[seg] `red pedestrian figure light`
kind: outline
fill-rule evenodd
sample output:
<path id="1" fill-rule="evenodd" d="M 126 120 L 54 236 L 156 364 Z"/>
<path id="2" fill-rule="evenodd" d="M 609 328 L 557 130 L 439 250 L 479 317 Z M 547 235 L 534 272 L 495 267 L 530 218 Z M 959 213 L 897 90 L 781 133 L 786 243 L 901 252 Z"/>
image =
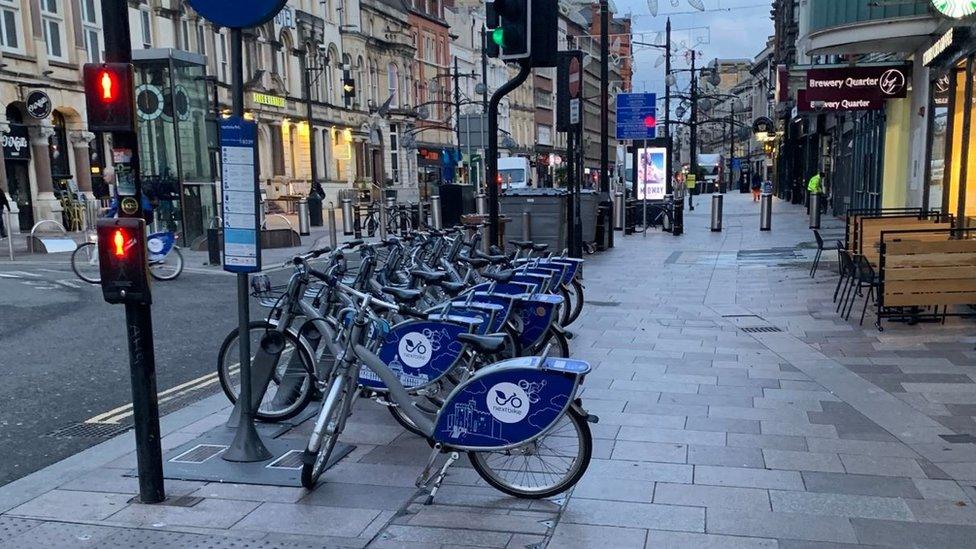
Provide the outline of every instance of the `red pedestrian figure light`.
<path id="1" fill-rule="evenodd" d="M 114 255 L 117 257 L 125 257 L 125 239 L 124 232 L 120 229 L 115 231 L 113 239 L 114 249 Z"/>
<path id="2" fill-rule="evenodd" d="M 113 78 L 109 71 L 103 71 L 101 76 L 100 83 L 102 90 L 102 99 L 106 101 L 111 101 L 114 99 L 113 88 Z"/>

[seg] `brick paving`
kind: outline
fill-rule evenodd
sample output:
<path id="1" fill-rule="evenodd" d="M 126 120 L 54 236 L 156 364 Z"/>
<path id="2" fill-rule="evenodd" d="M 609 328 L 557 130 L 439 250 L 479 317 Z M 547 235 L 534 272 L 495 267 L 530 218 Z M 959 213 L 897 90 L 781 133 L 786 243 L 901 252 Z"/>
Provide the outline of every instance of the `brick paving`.
<path id="1" fill-rule="evenodd" d="M 834 313 L 835 262 L 829 252 L 816 279 L 807 276 L 814 241 L 799 207 L 776 202 L 773 232 L 759 233 L 756 207 L 747 195 L 727 194 L 724 232 L 708 232 L 707 206 L 688 216 L 683 238 L 660 233 L 619 237 L 615 251 L 591 257 L 586 269 L 587 304 L 571 342 L 574 355 L 595 366 L 585 385 L 584 402 L 599 418 L 593 460 L 585 477 L 567 497 L 541 501 L 516 500 L 490 489 L 461 461 L 431 507 L 412 486 L 427 454 L 427 444 L 403 432 L 382 408 L 365 403 L 358 408 L 344 440 L 358 445 L 311 494 L 301 489 L 168 481 L 168 493 L 204 498 L 192 508 L 146 506 L 129 502 L 137 489 L 134 479 L 122 476 L 134 465 L 130 435 L 119 437 L 0 489 L 0 547 L 72 546 L 79 547 L 181 546 L 186 547 L 586 547 L 667 548 L 976 547 L 976 331 L 971 320 L 952 319 L 946 324 L 889 324 L 879 333 L 869 312 L 864 328 Z M 164 445 L 178 447 L 228 412 L 218 396 L 163 418 Z M 841 222 L 825 219 L 827 242 L 843 234 Z"/>

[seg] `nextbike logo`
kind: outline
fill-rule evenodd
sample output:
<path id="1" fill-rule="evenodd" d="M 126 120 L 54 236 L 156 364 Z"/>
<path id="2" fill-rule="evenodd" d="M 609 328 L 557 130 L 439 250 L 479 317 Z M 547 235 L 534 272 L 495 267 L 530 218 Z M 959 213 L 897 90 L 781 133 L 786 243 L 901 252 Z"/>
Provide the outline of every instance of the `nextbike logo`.
<path id="1" fill-rule="evenodd" d="M 430 361 L 433 353 L 433 349 L 431 341 L 424 334 L 417 332 L 411 332 L 400 339 L 398 347 L 399 360 L 405 365 L 412 368 L 420 368 L 427 365 Z"/>
<path id="2" fill-rule="evenodd" d="M 503 382 L 495 385 L 489 390 L 486 399 L 487 408 L 494 418 L 504 423 L 510 424 L 519 422 L 527 416 L 531 405 L 527 392 L 517 385 L 507 382 Z"/>

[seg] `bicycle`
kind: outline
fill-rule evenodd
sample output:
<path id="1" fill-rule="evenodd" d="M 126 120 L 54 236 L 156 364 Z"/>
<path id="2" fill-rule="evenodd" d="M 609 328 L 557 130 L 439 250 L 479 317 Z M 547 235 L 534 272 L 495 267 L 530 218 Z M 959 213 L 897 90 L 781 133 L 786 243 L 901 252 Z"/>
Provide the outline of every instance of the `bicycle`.
<path id="1" fill-rule="evenodd" d="M 166 231 L 150 234 L 147 238 L 147 256 L 150 275 L 154 278 L 161 281 L 171 281 L 179 277 L 183 270 L 184 262 L 182 254 L 176 243 L 178 237 L 176 233 Z M 97 241 L 91 241 L 80 245 L 71 255 L 71 266 L 74 273 L 82 280 L 91 284 L 100 284 L 101 280 Z"/>
<path id="2" fill-rule="evenodd" d="M 413 225 L 411 216 L 407 207 L 399 204 L 387 210 L 386 230 L 388 234 L 407 233 L 413 229 Z M 366 214 L 361 223 L 361 227 L 367 236 L 371 237 L 376 236 L 380 226 L 381 221 L 380 206 L 378 202 L 373 202 L 367 207 Z"/>

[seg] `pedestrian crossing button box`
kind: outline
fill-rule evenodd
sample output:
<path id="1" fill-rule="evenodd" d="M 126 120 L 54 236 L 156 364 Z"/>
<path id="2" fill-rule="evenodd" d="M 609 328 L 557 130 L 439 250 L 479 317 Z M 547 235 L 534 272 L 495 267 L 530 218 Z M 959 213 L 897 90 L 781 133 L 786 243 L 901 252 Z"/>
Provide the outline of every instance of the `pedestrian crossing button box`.
<path id="1" fill-rule="evenodd" d="M 108 303 L 117 304 L 151 304 L 151 296 L 148 271 L 144 220 L 140 218 L 99 219 L 97 226 L 99 263 L 103 296 Z"/>

